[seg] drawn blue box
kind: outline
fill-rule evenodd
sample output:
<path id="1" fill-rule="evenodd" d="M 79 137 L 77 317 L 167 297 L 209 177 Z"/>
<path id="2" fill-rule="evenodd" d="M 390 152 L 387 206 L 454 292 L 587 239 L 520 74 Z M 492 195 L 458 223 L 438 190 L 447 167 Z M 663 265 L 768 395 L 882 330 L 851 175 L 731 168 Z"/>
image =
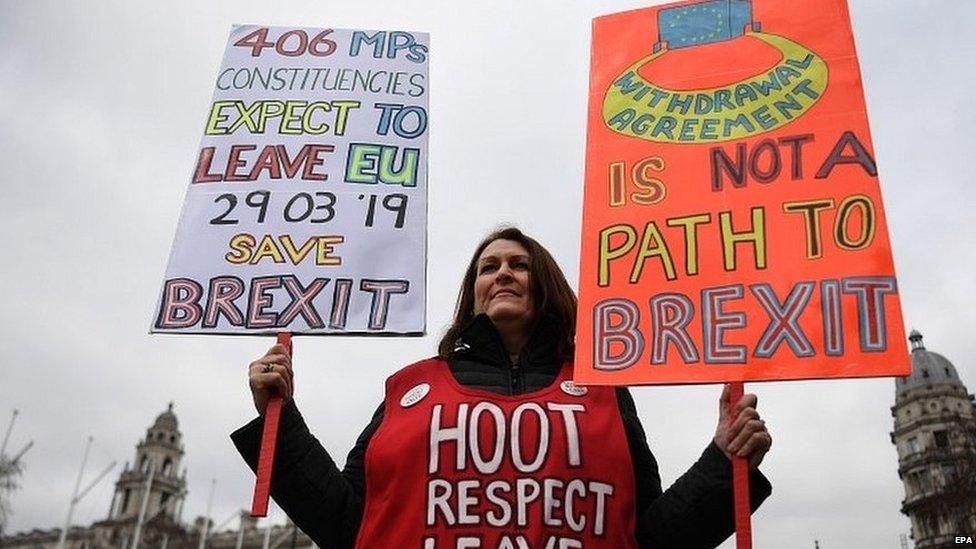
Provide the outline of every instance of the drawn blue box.
<path id="1" fill-rule="evenodd" d="M 694 4 L 665 9 L 658 12 L 658 41 L 654 46 L 654 52 L 658 52 L 666 43 L 668 48 L 672 49 L 719 42 L 729 40 L 743 35 L 746 26 L 750 25 L 753 31 L 759 32 L 760 27 L 758 22 L 753 21 L 751 0 L 710 0 Z"/>

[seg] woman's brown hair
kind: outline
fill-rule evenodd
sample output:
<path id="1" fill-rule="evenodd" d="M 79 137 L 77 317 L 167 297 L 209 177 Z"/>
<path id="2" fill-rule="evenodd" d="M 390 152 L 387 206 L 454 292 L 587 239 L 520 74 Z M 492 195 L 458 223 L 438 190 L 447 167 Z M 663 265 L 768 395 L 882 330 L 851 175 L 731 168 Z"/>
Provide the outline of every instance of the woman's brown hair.
<path id="1" fill-rule="evenodd" d="M 491 233 L 480 242 L 470 260 L 461 285 L 452 323 L 438 345 L 439 356 L 446 358 L 450 356 L 461 333 L 474 317 L 474 283 L 477 276 L 477 261 L 484 250 L 491 242 L 501 239 L 518 242 L 528 251 L 530 258 L 530 282 L 533 299 L 535 321 L 549 316 L 557 324 L 559 335 L 558 351 L 561 359 L 570 359 L 574 350 L 577 299 L 560 268 L 549 252 L 538 242 L 515 227 L 503 227 Z"/>

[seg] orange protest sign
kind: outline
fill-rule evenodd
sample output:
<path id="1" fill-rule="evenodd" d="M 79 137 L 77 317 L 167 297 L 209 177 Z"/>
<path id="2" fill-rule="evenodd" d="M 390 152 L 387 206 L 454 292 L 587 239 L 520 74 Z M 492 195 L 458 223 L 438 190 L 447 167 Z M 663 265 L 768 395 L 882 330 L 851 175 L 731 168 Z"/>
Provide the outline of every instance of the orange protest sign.
<path id="1" fill-rule="evenodd" d="M 593 27 L 575 380 L 586 384 L 661 384 L 907 375 L 909 366 L 894 268 L 848 11 L 845 0 L 705 0 L 666 5 L 599 17 Z"/>

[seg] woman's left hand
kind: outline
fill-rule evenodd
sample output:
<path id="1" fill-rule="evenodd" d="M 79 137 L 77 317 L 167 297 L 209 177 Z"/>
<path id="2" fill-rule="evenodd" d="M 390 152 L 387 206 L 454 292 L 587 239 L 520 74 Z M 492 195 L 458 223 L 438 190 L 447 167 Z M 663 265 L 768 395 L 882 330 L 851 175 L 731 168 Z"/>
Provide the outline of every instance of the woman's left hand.
<path id="1" fill-rule="evenodd" d="M 720 410 L 718 425 L 715 432 L 714 442 L 730 459 L 734 456 L 747 458 L 751 470 L 756 470 L 773 443 L 764 421 L 760 417 L 756 409 L 758 400 L 756 394 L 745 394 L 733 408 L 730 405 L 730 385 L 726 383 L 719 402 Z"/>

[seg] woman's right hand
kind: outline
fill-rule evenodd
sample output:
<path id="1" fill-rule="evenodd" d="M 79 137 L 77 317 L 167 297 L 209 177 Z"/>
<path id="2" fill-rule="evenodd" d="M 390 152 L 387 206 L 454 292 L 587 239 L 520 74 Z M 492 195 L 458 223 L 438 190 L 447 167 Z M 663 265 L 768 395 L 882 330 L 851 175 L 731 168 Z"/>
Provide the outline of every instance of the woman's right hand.
<path id="1" fill-rule="evenodd" d="M 281 396 L 287 401 L 293 395 L 293 375 L 291 359 L 285 346 L 277 344 L 270 348 L 264 356 L 250 363 L 248 372 L 249 384 L 255 407 L 259 415 L 263 416 L 269 399 L 276 394 Z"/>

